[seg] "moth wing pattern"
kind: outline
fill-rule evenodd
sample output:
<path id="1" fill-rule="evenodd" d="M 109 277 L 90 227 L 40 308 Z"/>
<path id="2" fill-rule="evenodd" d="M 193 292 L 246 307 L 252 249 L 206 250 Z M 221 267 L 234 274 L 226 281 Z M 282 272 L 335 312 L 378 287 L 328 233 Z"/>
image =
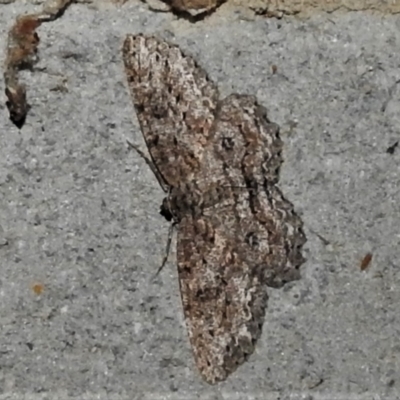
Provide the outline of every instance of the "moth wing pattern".
<path id="1" fill-rule="evenodd" d="M 178 47 L 156 38 L 130 34 L 124 42 L 123 56 L 128 83 L 142 132 L 154 164 L 169 188 L 168 198 L 164 202 L 177 226 L 177 257 L 180 288 L 185 318 L 196 364 L 204 379 L 212 384 L 223 380 L 250 357 L 261 333 L 268 298 L 267 286 L 279 287 L 288 282 L 299 278 L 299 268 L 304 260 L 301 254 L 301 248 L 305 241 L 301 219 L 295 214 L 292 204 L 284 198 L 277 186 L 282 158 L 282 143 L 277 125 L 270 122 L 263 107 L 259 105 L 254 97 L 234 94 L 221 101 L 216 87 L 192 58 L 184 55 Z"/>
<path id="2" fill-rule="evenodd" d="M 233 95 L 221 102 L 209 144 L 205 151 L 205 168 L 191 188 L 192 192 L 202 192 L 201 209 L 192 204 L 192 210 L 184 214 L 179 226 L 177 245 L 178 270 L 184 311 L 196 363 L 205 380 L 212 384 L 225 379 L 253 353 L 255 344 L 260 337 L 268 298 L 266 286 L 280 287 L 286 282 L 299 279 L 299 267 L 304 261 L 300 250 L 305 241 L 300 218 L 294 213 L 292 204 L 285 200 L 276 185 L 281 159 L 282 143 L 279 138 L 279 128 L 269 121 L 263 108 L 258 105 L 253 97 Z"/>
<path id="3" fill-rule="evenodd" d="M 123 57 L 128 83 L 142 132 L 152 159 L 168 186 L 176 186 L 185 181 L 189 181 L 201 167 L 202 149 L 207 140 L 210 129 L 214 121 L 214 111 L 217 105 L 218 97 L 218 91 L 216 87 L 208 78 L 205 72 L 197 66 L 193 58 L 185 56 L 179 47 L 153 37 L 138 35 L 127 35 L 123 45 Z"/>

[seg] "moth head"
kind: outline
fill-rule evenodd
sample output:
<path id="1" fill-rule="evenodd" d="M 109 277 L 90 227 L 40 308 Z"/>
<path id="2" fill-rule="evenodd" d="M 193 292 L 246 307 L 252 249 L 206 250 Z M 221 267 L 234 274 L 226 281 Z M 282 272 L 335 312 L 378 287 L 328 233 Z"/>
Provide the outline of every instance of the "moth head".
<path id="1" fill-rule="evenodd" d="M 174 216 L 171 210 L 170 205 L 169 198 L 167 197 L 165 197 L 160 207 L 160 214 L 169 222 L 173 220 L 174 218 Z"/>

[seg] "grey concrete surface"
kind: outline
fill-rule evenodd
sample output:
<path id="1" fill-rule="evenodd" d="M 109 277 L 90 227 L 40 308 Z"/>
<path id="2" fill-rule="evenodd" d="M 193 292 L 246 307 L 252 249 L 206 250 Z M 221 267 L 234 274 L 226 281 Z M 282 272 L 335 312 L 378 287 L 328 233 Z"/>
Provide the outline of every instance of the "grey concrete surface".
<path id="1" fill-rule="evenodd" d="M 40 27 L 40 61 L 35 71 L 22 73 L 32 108 L 20 132 L 8 119 L 2 80 L 0 89 L 0 399 L 400 399 L 400 253 L 400 148 L 390 155 L 385 150 L 400 138 L 400 88 L 395 84 L 400 78 L 400 17 L 362 13 L 318 15 L 306 20 L 257 18 L 250 20 L 239 13 L 220 12 L 194 25 L 166 13 L 152 13 L 141 2 L 128 2 L 123 7 L 72 5 L 61 19 Z M 157 213 L 164 194 L 144 161 L 126 147 L 125 138 L 144 145 L 125 82 L 120 49 L 126 33 L 154 33 L 178 44 L 197 59 L 225 95 L 234 92 L 256 94 L 272 120 L 280 125 L 285 145 L 280 187 L 302 216 L 308 238 L 301 280 L 271 291 L 263 335 L 252 358 L 223 384 L 211 387 L 202 381 L 193 363 L 181 309 L 174 250 L 165 269 L 152 281 L 163 255 L 170 225 Z M 33 8 L 23 2 L 0 6 L 0 51 L 3 63 L 6 34 L 16 16 Z M 368 270 L 360 271 L 360 261 L 368 251 L 374 254 Z M 31 287 L 38 282 L 45 288 L 39 296 Z M 277 74 L 272 74 L 271 64 L 278 66 Z"/>

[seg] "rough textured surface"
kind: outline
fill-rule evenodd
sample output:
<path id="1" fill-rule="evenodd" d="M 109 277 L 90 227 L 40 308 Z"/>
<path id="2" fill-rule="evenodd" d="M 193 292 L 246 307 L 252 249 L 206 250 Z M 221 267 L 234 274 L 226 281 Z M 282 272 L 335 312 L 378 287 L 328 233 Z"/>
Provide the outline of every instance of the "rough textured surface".
<path id="1" fill-rule="evenodd" d="M 266 112 L 252 96 L 233 94 L 222 100 L 215 85 L 199 65 L 176 46 L 154 37 L 138 35 L 126 37 L 123 48 L 124 62 L 129 85 L 140 125 L 158 177 L 167 193 L 162 209 L 177 226 L 177 264 L 184 314 L 196 363 L 204 379 L 211 384 L 224 380 L 254 352 L 254 347 L 261 334 L 268 297 L 266 286 L 279 287 L 300 277 L 298 269 L 304 261 L 300 251 L 305 239 L 300 218 L 294 213 L 292 204 L 284 199 L 277 187 L 282 149 L 278 126 L 269 121 Z"/>
<path id="2" fill-rule="evenodd" d="M 23 130 L 18 130 L 8 119 L 4 93 L 0 102 L 0 223 L 1 295 L 0 389 L 14 400 L 26 394 L 56 398 L 107 398 L 174 399 L 263 397 L 286 398 L 394 399 L 400 390 L 399 369 L 400 293 L 399 289 L 400 151 L 386 152 L 399 138 L 399 17 L 361 13 L 317 15 L 307 20 L 254 18 L 251 22 L 241 15 L 218 12 L 195 26 L 168 13 L 151 13 L 146 5 L 128 1 L 124 6 L 105 5 L 94 9 L 82 4 L 71 6 L 62 18 L 39 28 L 41 60 L 34 71 L 21 74 L 32 106 Z M 265 325 L 253 357 L 224 382 L 212 387 L 201 381 L 193 361 L 181 310 L 175 254 L 155 281 L 151 281 L 163 257 L 169 225 L 157 212 L 164 194 L 146 163 L 126 146 L 126 138 L 138 144 L 142 139 L 128 92 L 120 50 L 127 33 L 158 34 L 175 43 L 201 63 L 224 96 L 234 93 L 255 94 L 273 122 L 279 123 L 285 145 L 279 186 L 303 219 L 308 242 L 300 279 L 278 290 L 270 289 Z M 4 57 L 7 33 L 18 14 L 38 9 L 22 1 L 0 6 L 0 55 Z M 374 256 L 368 268 L 361 272 L 359 263 L 369 251 Z M 0 94 L 5 86 L 0 80 Z"/>
<path id="3" fill-rule="evenodd" d="M 376 11 L 389 14 L 396 14 L 400 12 L 400 1 L 395 0 L 313 0 L 136 0 L 136 2 L 141 1 L 146 3 L 155 10 L 166 11 L 168 8 L 179 12 L 187 12 L 193 15 L 200 13 L 207 17 L 209 11 L 217 9 L 220 5 L 225 3 L 225 9 L 229 13 L 237 7 L 251 10 L 259 15 L 280 17 L 284 15 L 291 15 L 295 14 L 308 15 L 315 13 L 325 12 L 330 13 L 337 11 L 349 12 L 360 11 Z M 109 2 L 110 3 L 123 4 L 129 0 L 71 0 L 77 3 L 91 3 L 95 6 Z M 42 4 L 47 0 L 24 0 L 24 3 Z M 0 4 L 8 4 L 19 0 L 0 0 Z M 55 2 L 63 0 L 52 0 Z"/>
<path id="4" fill-rule="evenodd" d="M 231 5 L 242 6 L 254 10 L 257 14 L 264 15 L 277 15 L 277 16 L 298 14 L 303 15 L 309 15 L 322 12 L 331 13 L 337 11 L 345 12 L 364 11 L 377 11 L 382 13 L 395 14 L 400 13 L 400 2 L 396 0 L 395 1 L 387 0 L 379 1 L 381 0 L 246 0 L 231 0 Z"/>

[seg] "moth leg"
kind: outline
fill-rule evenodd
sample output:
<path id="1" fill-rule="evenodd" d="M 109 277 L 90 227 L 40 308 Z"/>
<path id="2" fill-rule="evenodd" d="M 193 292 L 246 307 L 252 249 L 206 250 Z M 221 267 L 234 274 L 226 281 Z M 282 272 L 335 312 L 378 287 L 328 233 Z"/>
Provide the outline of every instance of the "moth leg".
<path id="1" fill-rule="evenodd" d="M 169 229 L 167 242 L 165 252 L 161 265 L 153 277 L 154 280 L 159 274 L 164 267 L 168 260 L 170 249 L 172 241 L 173 233 L 174 229 L 177 224 L 178 223 L 174 222 L 170 224 L 170 228 Z"/>
<path id="2" fill-rule="evenodd" d="M 139 154 L 144 160 L 150 168 L 157 179 L 160 185 L 164 192 L 168 193 L 170 191 L 169 187 L 166 183 L 160 172 L 155 165 L 152 159 L 149 158 L 139 147 L 128 140 L 127 139 L 127 144 Z"/>

